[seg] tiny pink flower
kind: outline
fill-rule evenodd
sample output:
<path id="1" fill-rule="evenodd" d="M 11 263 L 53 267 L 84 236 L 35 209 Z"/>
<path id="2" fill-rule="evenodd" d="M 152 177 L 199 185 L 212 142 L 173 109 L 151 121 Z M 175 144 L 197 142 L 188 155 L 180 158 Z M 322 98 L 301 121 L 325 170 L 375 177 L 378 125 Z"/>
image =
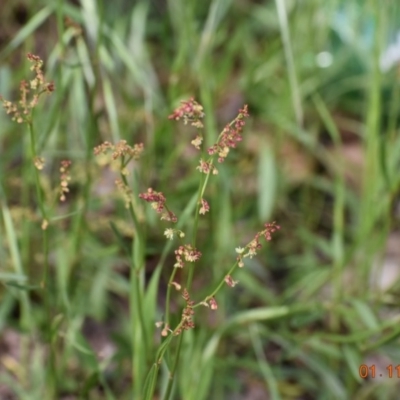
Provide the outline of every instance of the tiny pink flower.
<path id="1" fill-rule="evenodd" d="M 201 207 L 199 211 L 200 214 L 204 214 L 209 211 L 210 208 L 208 202 L 204 199 L 202 197 L 201 202 Z"/>
<path id="2" fill-rule="evenodd" d="M 166 323 L 161 333 L 162 336 L 165 337 L 167 336 L 170 331 L 169 325 L 167 324 Z"/>
<path id="3" fill-rule="evenodd" d="M 176 262 L 173 267 L 182 268 L 183 268 L 184 264 L 184 261 L 189 262 L 194 262 L 200 259 L 201 255 L 202 255 L 201 252 L 194 248 L 189 244 L 185 244 L 187 245 L 178 246 L 180 247 L 176 251 L 175 249 Z"/>
<path id="4" fill-rule="evenodd" d="M 203 107 L 192 98 L 186 101 L 181 101 L 181 105 L 169 116 L 169 119 L 179 120 L 183 118 L 184 124 L 190 123 L 197 128 L 202 128 L 203 126 L 201 120 L 204 116 Z"/>
<path id="5" fill-rule="evenodd" d="M 208 162 L 203 160 L 204 159 L 200 159 L 200 165 L 197 167 L 195 168 L 197 169 L 201 172 L 206 174 L 210 173 L 212 166 L 212 162 Z"/>
<path id="6" fill-rule="evenodd" d="M 237 286 L 235 285 L 239 282 L 238 281 L 234 281 L 230 275 L 226 275 L 224 279 L 227 285 L 231 287 Z"/>
<path id="7" fill-rule="evenodd" d="M 212 310 L 216 310 L 218 307 L 217 303 L 214 297 L 213 296 L 210 300 L 209 298 L 209 303 Z"/>
<path id="8" fill-rule="evenodd" d="M 147 192 L 139 194 L 139 198 L 151 203 L 152 208 L 158 213 L 161 214 L 161 220 L 169 221 L 174 223 L 177 222 L 177 218 L 175 214 L 167 209 L 166 204 L 166 199 L 163 194 L 164 193 L 153 191 L 153 188 L 148 188 Z"/>

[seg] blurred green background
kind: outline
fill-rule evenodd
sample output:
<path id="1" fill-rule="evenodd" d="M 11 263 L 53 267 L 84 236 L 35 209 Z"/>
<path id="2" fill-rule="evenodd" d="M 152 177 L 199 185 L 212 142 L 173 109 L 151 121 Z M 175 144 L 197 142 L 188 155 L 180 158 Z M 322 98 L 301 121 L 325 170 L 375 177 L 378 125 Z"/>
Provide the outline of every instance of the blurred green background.
<path id="1" fill-rule="evenodd" d="M 115 175 L 93 159 L 93 147 L 105 140 L 144 143 L 146 151 L 139 168 L 138 190 L 144 192 L 148 186 L 164 193 L 178 217 L 197 188 L 199 175 L 195 170 L 199 158 L 190 145 L 195 131 L 167 119 L 180 100 L 193 97 L 205 107 L 205 143 L 211 146 L 226 123 L 233 119 L 244 103 L 249 105 L 250 116 L 241 145 L 231 152 L 207 190 L 212 212 L 200 222 L 199 241 L 204 271 L 193 283 L 200 299 L 232 264 L 235 248 L 248 242 L 266 221 L 277 221 L 282 228 L 269 244 L 234 277 L 241 284 L 218 295 L 219 311 L 197 315 L 196 328 L 188 337 L 175 392 L 175 399 L 300 399 L 398 399 L 400 376 L 399 323 L 400 279 L 400 139 L 399 135 L 400 63 L 400 8 L 397 1 L 289 0 L 262 1 L 240 0 L 188 1 L 2 0 L 0 20 L 0 94 L 6 99 L 17 99 L 19 82 L 30 75 L 25 53 L 35 53 L 44 60 L 46 77 L 55 81 L 56 91 L 34 113 L 39 149 L 47 161 L 41 184 L 50 190 L 57 184 L 58 161 L 67 158 L 73 161 L 68 202 L 54 207 L 50 259 L 54 281 L 54 305 L 60 315 L 59 330 L 60 399 L 131 399 L 130 346 L 128 319 L 129 270 L 125 255 L 109 224 L 112 220 L 128 245 L 133 231 L 127 222 L 124 205 L 114 186 Z M 29 138 L 24 126 L 15 124 L 2 110 L 0 122 L 0 399 L 41 399 L 44 352 L 39 333 L 45 317 L 42 294 L 36 289 L 42 273 L 40 228 L 29 157 Z M 149 211 L 146 275 L 150 278 L 165 245 L 164 225 Z M 163 306 L 167 274 L 161 280 L 158 305 Z"/>

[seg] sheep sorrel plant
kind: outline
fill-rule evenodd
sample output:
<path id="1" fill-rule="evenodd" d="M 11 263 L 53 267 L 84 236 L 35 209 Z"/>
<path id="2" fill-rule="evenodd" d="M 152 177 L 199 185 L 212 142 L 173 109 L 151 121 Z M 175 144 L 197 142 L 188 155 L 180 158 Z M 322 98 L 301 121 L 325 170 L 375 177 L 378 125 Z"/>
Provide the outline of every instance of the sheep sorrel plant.
<path id="1" fill-rule="evenodd" d="M 94 154 L 99 164 L 112 163 L 121 176 L 115 182 L 124 199 L 127 212 L 132 224 L 132 247 L 128 247 L 117 223 L 111 222 L 111 226 L 123 249 L 127 251 L 130 266 L 129 283 L 124 287 L 129 297 L 129 314 L 128 318 L 132 391 L 113 394 L 104 370 L 109 364 L 100 362 L 90 345 L 86 345 L 82 325 L 88 314 L 82 308 L 82 301 L 86 301 L 87 295 L 83 288 L 96 288 L 96 282 L 88 278 L 81 291 L 68 289 L 82 284 L 84 254 L 74 254 L 70 260 L 55 256 L 61 247 L 68 250 L 69 237 L 79 242 L 80 218 L 56 231 L 56 221 L 77 214 L 85 214 L 86 207 L 80 211 L 78 200 L 76 212 L 65 214 L 65 208 L 74 206 L 73 198 L 64 208 L 58 208 L 58 202 L 65 204 L 71 173 L 71 160 L 60 160 L 58 183 L 53 189 L 47 176 L 51 160 L 45 160 L 45 144 L 38 129 L 40 114 L 36 111 L 39 100 L 55 90 L 55 85 L 44 78 L 43 62 L 37 55 L 27 54 L 34 76 L 31 81 L 22 81 L 20 85 L 20 99 L 16 102 L 1 99 L 4 108 L 15 122 L 26 125 L 29 135 L 22 150 L 24 160 L 22 193 L 23 207 L 32 211 L 32 221 L 27 221 L 22 233 L 21 247 L 26 246 L 19 261 L 15 263 L 15 269 L 27 284 L 17 282 L 22 345 L 20 365 L 27 369 L 25 373 L 28 377 L 34 354 L 38 349 L 39 365 L 43 366 L 42 385 L 44 389 L 31 394 L 32 387 L 42 387 L 36 384 L 36 378 L 21 380 L 20 386 L 26 393 L 23 398 L 58 399 L 67 390 L 84 398 L 93 386 L 99 385 L 109 399 L 122 398 L 153 400 L 156 394 L 165 400 L 171 399 L 178 386 L 176 377 L 185 376 L 186 361 L 195 347 L 202 349 L 204 344 L 196 338 L 197 333 L 202 331 L 202 308 L 216 312 L 223 286 L 236 287 L 235 270 L 244 267 L 245 260 L 256 255 L 264 239 L 268 242 L 279 227 L 275 222 L 268 223 L 245 245 L 232 250 L 233 262 L 231 266 L 220 265 L 220 272 L 209 285 L 202 284 L 207 278 L 207 247 L 201 248 L 200 232 L 203 219 L 213 206 L 211 193 L 206 191 L 212 175 L 219 175 L 219 166 L 242 139 L 242 133 L 248 114 L 247 106 L 243 107 L 232 121 L 224 127 L 213 145 L 206 147 L 203 140 L 203 107 L 193 99 L 182 102 L 169 118 L 192 126 L 196 132 L 190 143 L 200 153 L 195 173 L 199 181 L 197 190 L 180 213 L 167 200 L 168 194 L 142 184 L 141 163 L 131 166 L 131 162 L 146 155 L 143 143 L 129 145 L 125 139 L 113 144 L 107 141 L 94 148 Z M 162 225 L 163 248 L 155 268 L 150 271 L 150 258 L 154 248 L 147 236 L 147 219 Z M 87 375 L 81 382 L 64 382 L 59 378 L 77 369 L 77 361 L 90 359 L 90 368 L 83 364 L 78 368 Z M 2 189 L 0 203 L 4 218 L 8 225 L 7 242 L 12 242 L 11 221 Z M 41 245 L 31 251 L 28 239 L 35 239 L 42 237 Z M 36 256 L 39 272 L 32 274 L 31 262 Z M 87 145 L 88 161 L 92 162 L 92 145 Z M 21 244 L 15 239 L 15 250 Z M 29 196 L 34 187 L 36 196 Z M 149 202 L 155 213 L 146 206 Z"/>
<path id="2" fill-rule="evenodd" d="M 25 200 L 23 206 L 26 211 L 35 203 L 41 218 L 36 217 L 36 210 L 30 214 L 36 226 L 39 225 L 42 235 L 41 256 L 43 272 L 39 282 L 30 282 L 32 285 L 20 285 L 21 328 L 29 333 L 32 339 L 37 332 L 35 322 L 33 317 L 31 300 L 25 290 L 32 290 L 42 297 L 45 305 L 44 338 L 47 345 L 48 362 L 46 362 L 46 399 L 53 399 L 57 390 L 56 343 L 57 330 L 53 327 L 57 326 L 54 309 L 54 289 L 50 275 L 49 244 L 49 228 L 52 222 L 55 207 L 57 200 L 64 202 L 69 191 L 70 170 L 71 160 L 61 160 L 59 182 L 56 188 L 49 190 L 49 186 L 42 183 L 46 180 L 41 176 L 45 166 L 45 158 L 39 155 L 43 149 L 38 146 L 38 135 L 35 128 L 35 110 L 44 94 L 51 94 L 55 89 L 54 82 L 46 80 L 43 71 L 43 60 L 38 56 L 28 52 L 27 59 L 31 64 L 30 70 L 34 73 L 34 78 L 28 81 L 22 80 L 19 87 L 20 96 L 18 101 L 9 101 L 0 96 L 3 107 L 12 120 L 19 124 L 26 124 L 29 135 L 29 146 L 24 147 L 23 157 L 29 167 L 23 169 L 22 185 L 22 195 Z M 17 272 L 25 279 L 29 279 L 29 265 L 31 261 L 29 256 L 15 263 Z M 35 236 L 34 230 L 29 227 L 23 231 L 26 237 Z M 26 350 L 21 364 L 28 365 L 30 360 Z M 35 186 L 36 198 L 32 199 L 30 195 L 31 186 Z M 34 176 L 32 180 L 32 169 Z"/>
<path id="3" fill-rule="evenodd" d="M 242 140 L 242 132 L 248 113 L 247 105 L 240 109 L 236 118 L 224 127 L 217 140 L 210 148 L 204 149 L 202 132 L 203 126 L 202 120 L 204 116 L 203 107 L 193 99 L 182 102 L 169 118 L 173 120 L 183 120 L 184 124 L 190 124 L 197 129 L 197 134 L 191 143 L 198 151 L 202 152 L 197 169 L 200 175 L 198 189 L 193 201 L 188 205 L 183 214 L 187 215 L 186 211 L 191 209 L 194 213 L 192 221 L 188 218 L 182 223 L 168 205 L 166 196 L 152 188 L 138 194 L 129 186 L 127 165 L 133 159 L 137 159 L 143 151 L 143 144 L 137 144 L 131 147 L 124 140 L 114 145 L 106 141 L 94 149 L 95 155 L 112 153 L 112 160 L 119 162 L 120 179 L 115 182 L 122 192 L 135 230 L 131 258 L 131 329 L 133 354 L 133 372 L 132 372 L 134 399 L 152 399 L 156 390 L 160 366 L 164 364 L 168 372 L 168 378 L 163 390 L 162 398 L 166 400 L 171 397 L 175 375 L 180 364 L 184 332 L 195 328 L 196 310 L 200 307 L 209 307 L 212 311 L 218 308 L 218 294 L 224 285 L 234 287 L 237 283 L 233 278 L 235 270 L 244 266 L 244 259 L 254 257 L 261 246 L 261 237 L 270 242 L 273 233 L 280 228 L 275 222 L 265 224 L 264 229 L 258 232 L 250 242 L 243 247 L 236 248 L 236 260 L 214 287 L 207 289 L 208 294 L 198 299 L 192 287 L 195 273 L 202 275 L 202 268 L 195 265 L 201 264 L 202 254 L 197 243 L 199 219 L 211 209 L 205 195 L 210 176 L 218 174 L 218 163 L 223 163 L 231 150 Z M 164 231 L 167 241 L 159 263 L 149 283 L 145 286 L 145 232 L 143 218 L 144 213 L 136 197 L 150 203 L 154 210 L 167 225 Z M 154 311 L 151 307 L 155 308 L 161 269 L 167 269 L 169 276 L 164 309 L 162 320 L 155 324 L 160 330 L 161 341 L 156 350 L 151 342 L 154 326 Z M 182 299 L 181 310 L 176 314 L 170 310 L 174 292 Z M 171 248 L 171 242 L 176 238 L 174 261 L 166 264 L 166 254 Z M 191 236 L 185 233 L 184 225 L 192 229 Z M 145 365 L 149 365 L 149 372 L 145 375 Z"/>

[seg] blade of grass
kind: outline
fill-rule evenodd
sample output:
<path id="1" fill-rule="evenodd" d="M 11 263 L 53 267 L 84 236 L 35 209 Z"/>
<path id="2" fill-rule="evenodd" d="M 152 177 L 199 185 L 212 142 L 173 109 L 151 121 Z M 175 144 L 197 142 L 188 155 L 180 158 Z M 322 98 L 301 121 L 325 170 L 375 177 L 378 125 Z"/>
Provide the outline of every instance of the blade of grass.
<path id="1" fill-rule="evenodd" d="M 344 255 L 344 222 L 345 194 L 344 165 L 344 161 L 339 159 L 337 163 L 338 167 L 335 175 L 334 192 L 333 219 L 333 231 L 331 239 L 333 261 L 334 297 L 334 301 L 341 302 L 343 296 L 342 292 L 344 287 L 342 280 L 345 266 Z M 324 102 L 319 96 L 315 95 L 313 99 L 318 112 L 334 144 L 338 158 L 343 152 L 342 143 L 340 134 Z M 331 320 L 332 325 L 331 327 L 335 332 L 339 327 L 339 322 L 336 318 Z"/>
<path id="2" fill-rule="evenodd" d="M 276 167 L 273 153 L 266 143 L 262 143 L 259 150 L 258 175 L 258 214 L 261 221 L 268 221 L 272 212 L 274 205 L 276 193 Z"/>
<path id="3" fill-rule="evenodd" d="M 376 5 L 373 2 L 369 1 L 370 12 L 374 13 L 376 20 L 376 31 L 374 38 L 372 57 L 372 64 L 370 73 L 368 93 L 368 107 L 366 113 L 365 150 L 366 154 L 359 219 L 359 243 L 365 250 L 359 264 L 358 273 L 358 279 L 360 291 L 360 295 L 368 297 L 369 291 L 365 289 L 368 287 L 370 271 L 372 265 L 371 261 L 376 251 L 376 237 L 379 233 L 376 228 L 376 224 L 381 216 L 376 206 L 376 201 L 382 197 L 379 188 L 381 181 L 379 164 L 380 152 L 379 140 L 380 128 L 380 121 L 382 112 L 381 91 L 381 74 L 379 66 L 379 57 L 381 53 L 381 46 L 383 30 L 382 22 L 383 14 L 383 8 Z"/>
<path id="4" fill-rule="evenodd" d="M 2 187 L 0 187 L 0 192 L 2 199 L 0 200 L 0 204 L 3 216 L 6 234 L 7 239 L 13 266 L 17 276 L 26 278 L 21 259 L 18 243 L 17 236 L 12 219 L 10 211 L 4 200 L 4 193 Z M 26 291 L 20 291 L 19 296 L 21 307 L 21 328 L 30 330 L 32 327 L 32 318 L 30 301 Z"/>
<path id="5" fill-rule="evenodd" d="M 217 29 L 223 18 L 226 14 L 233 0 L 213 0 L 210 5 L 209 10 L 206 21 L 202 30 L 201 34 L 200 41 L 195 58 L 195 62 L 194 64 L 196 69 L 200 70 L 204 59 L 208 51 L 210 51 L 212 47 L 212 42 L 215 38 Z"/>
<path id="6" fill-rule="evenodd" d="M 292 47 L 289 27 L 286 8 L 285 0 L 275 0 L 280 28 L 282 39 L 283 46 L 288 70 L 288 75 L 291 89 L 292 103 L 296 119 L 297 124 L 300 128 L 303 124 L 303 112 L 301 100 L 301 96 L 297 79 L 295 66 Z"/>
<path id="7" fill-rule="evenodd" d="M 253 348 L 254 352 L 256 356 L 260 371 L 264 378 L 266 387 L 269 392 L 270 398 L 272 400 L 280 400 L 281 398 L 278 389 L 278 383 L 275 377 L 270 364 L 267 359 L 265 355 L 262 342 L 260 336 L 259 330 L 257 324 L 251 324 L 249 327 L 249 333 Z"/>

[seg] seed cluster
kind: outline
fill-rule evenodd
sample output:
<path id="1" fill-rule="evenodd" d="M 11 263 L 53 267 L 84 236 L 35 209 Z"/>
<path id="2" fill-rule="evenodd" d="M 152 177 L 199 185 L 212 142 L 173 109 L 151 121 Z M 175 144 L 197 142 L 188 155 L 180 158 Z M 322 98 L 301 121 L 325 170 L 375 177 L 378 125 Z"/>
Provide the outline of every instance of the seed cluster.
<path id="1" fill-rule="evenodd" d="M 94 153 L 96 156 L 101 154 L 105 154 L 111 151 L 112 153 L 112 159 L 114 160 L 128 156 L 130 161 L 130 159 L 138 159 L 142 153 L 144 149 L 143 143 L 136 144 L 132 147 L 128 145 L 126 140 L 121 140 L 115 144 L 115 145 L 107 141 L 106 141 L 99 145 L 94 148 Z"/>
<path id="2" fill-rule="evenodd" d="M 201 256 L 201 252 L 194 248 L 189 244 L 184 244 L 186 245 L 180 246 L 176 251 L 175 249 L 176 262 L 173 267 L 181 268 L 185 267 L 184 266 L 184 262 L 194 262 L 199 260 Z"/>
<path id="3" fill-rule="evenodd" d="M 271 241 L 273 233 L 280 229 L 280 227 L 275 221 L 271 223 L 267 223 L 264 225 L 265 229 L 257 233 L 251 242 L 244 248 L 237 248 L 236 251 L 238 254 L 237 259 L 239 268 L 244 266 L 243 258 L 249 257 L 250 259 L 257 254 L 257 251 L 262 248 L 260 240 L 261 236 L 267 241 Z"/>
<path id="4" fill-rule="evenodd" d="M 35 77 L 29 82 L 22 80 L 19 87 L 20 93 L 20 98 L 18 102 L 11 102 L 0 97 L 0 99 L 7 114 L 11 115 L 13 121 L 16 121 L 17 123 L 30 122 L 31 115 L 31 111 L 35 108 L 38 103 L 39 97 L 44 93 L 50 93 L 55 90 L 55 86 L 53 82 L 46 82 L 42 69 L 43 67 L 43 61 L 38 56 L 28 53 L 27 56 L 28 61 L 32 63 L 30 70 L 35 72 Z"/>
<path id="5" fill-rule="evenodd" d="M 65 194 L 69 192 L 68 184 L 71 179 L 70 174 L 70 167 L 72 162 L 69 160 L 63 160 L 62 162 L 61 160 L 60 173 L 60 201 L 65 202 L 66 198 Z"/>
<path id="6" fill-rule="evenodd" d="M 208 212 L 209 212 L 210 208 L 209 204 L 208 203 L 205 199 L 202 198 L 201 201 L 201 207 L 199 211 L 199 214 L 204 214 Z"/>
<path id="7" fill-rule="evenodd" d="M 164 193 L 153 191 L 153 188 L 148 188 L 147 192 L 139 194 L 139 198 L 151 203 L 152 207 L 157 213 L 161 214 L 161 220 L 169 221 L 175 223 L 177 222 L 177 218 L 175 214 L 166 207 L 166 199 L 163 194 Z"/>
<path id="8" fill-rule="evenodd" d="M 193 308 L 194 302 L 190 299 L 190 295 L 186 289 L 184 289 L 182 295 L 182 296 L 185 301 L 186 305 L 183 310 L 182 313 L 182 322 L 179 328 L 175 330 L 174 334 L 178 335 L 183 331 L 181 330 L 186 330 L 193 329 L 195 326 L 193 319 L 194 312 Z"/>
<path id="9" fill-rule="evenodd" d="M 174 111 L 168 118 L 171 119 L 178 120 L 183 119 L 185 125 L 188 123 L 198 128 L 204 127 L 201 121 L 205 115 L 203 111 L 203 107 L 197 102 L 192 98 L 188 99 L 190 100 L 185 101 L 181 101 L 181 105 L 176 109 Z"/>
<path id="10" fill-rule="evenodd" d="M 217 143 L 212 146 L 207 150 L 209 155 L 218 154 L 218 162 L 222 163 L 227 156 L 230 148 L 236 148 L 236 143 L 242 141 L 242 137 L 241 133 L 245 124 L 245 118 L 249 117 L 248 110 L 248 106 L 246 105 L 241 109 L 239 110 L 239 114 L 233 122 L 225 126 L 221 134 Z"/>

